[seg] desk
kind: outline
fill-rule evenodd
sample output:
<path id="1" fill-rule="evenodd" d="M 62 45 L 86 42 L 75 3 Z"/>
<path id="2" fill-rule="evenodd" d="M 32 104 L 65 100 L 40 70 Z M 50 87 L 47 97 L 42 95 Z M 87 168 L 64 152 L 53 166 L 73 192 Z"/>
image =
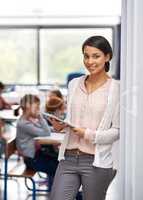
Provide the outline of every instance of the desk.
<path id="1" fill-rule="evenodd" d="M 2 119 L 6 121 L 14 121 L 18 119 L 18 117 L 16 116 L 14 116 L 13 111 L 12 109 L 7 109 L 9 110 L 5 109 L 4 110 L 0 110 L 0 119 Z"/>
<path id="2" fill-rule="evenodd" d="M 7 188 L 8 172 L 8 159 L 11 154 L 12 151 L 15 151 L 14 147 L 13 147 L 15 139 L 15 135 L 13 135 L 9 137 L 4 137 L 6 136 L 4 133 L 3 137 L 4 151 L 4 173 L 2 173 L 4 176 L 4 194 L 3 199 L 6 200 L 7 200 Z"/>
<path id="3" fill-rule="evenodd" d="M 62 140 L 63 141 L 65 134 L 64 133 L 60 133 L 52 132 L 50 136 L 34 137 L 36 138 L 34 138 L 36 143 L 41 144 L 54 144 L 52 145 L 57 144 L 61 144 Z"/>

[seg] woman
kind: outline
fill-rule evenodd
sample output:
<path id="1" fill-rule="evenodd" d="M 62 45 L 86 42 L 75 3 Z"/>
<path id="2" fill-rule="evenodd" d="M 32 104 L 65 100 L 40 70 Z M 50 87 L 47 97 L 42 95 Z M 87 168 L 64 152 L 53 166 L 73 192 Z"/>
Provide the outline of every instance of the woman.
<path id="1" fill-rule="evenodd" d="M 59 165 L 56 172 L 54 183 L 51 195 L 51 200 L 74 200 L 80 186 L 82 186 L 83 196 L 83 200 L 104 200 L 106 196 L 106 192 L 116 173 L 112 155 L 112 149 L 113 143 L 119 139 L 119 83 L 110 77 L 107 73 L 109 71 L 110 61 L 112 58 L 112 49 L 108 41 L 103 36 L 94 36 L 87 39 L 83 44 L 82 48 L 84 65 L 90 74 L 72 80 L 69 84 L 67 120 L 73 124 L 74 124 L 75 128 L 67 128 L 67 133 L 61 146 L 59 154 Z M 60 129 L 60 125 L 57 125 L 57 121 L 53 121 L 53 125 Z"/>
<path id="2" fill-rule="evenodd" d="M 17 128 L 17 135 L 16 139 L 17 147 L 20 153 L 23 155 L 25 164 L 26 164 L 27 168 L 30 168 L 36 171 L 39 171 L 47 173 L 49 175 L 54 176 L 58 164 L 57 157 L 57 156 L 53 157 L 51 152 L 53 149 L 51 150 L 51 145 L 49 145 L 50 149 L 49 149 L 48 145 L 46 149 L 41 147 L 36 149 L 34 138 L 40 136 L 47 136 L 51 134 L 50 128 L 49 127 L 46 121 L 40 114 L 40 99 L 35 95 L 30 94 L 26 94 L 21 100 L 20 102 L 20 106 L 22 109 L 23 113 L 19 120 L 18 119 Z"/>

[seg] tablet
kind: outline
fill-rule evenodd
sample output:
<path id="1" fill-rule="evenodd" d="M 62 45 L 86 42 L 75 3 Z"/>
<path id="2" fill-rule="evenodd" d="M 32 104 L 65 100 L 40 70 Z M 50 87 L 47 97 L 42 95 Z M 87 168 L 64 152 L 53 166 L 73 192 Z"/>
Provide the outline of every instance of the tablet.
<path id="1" fill-rule="evenodd" d="M 63 120 L 59 118 L 53 114 L 49 113 L 45 113 L 45 112 L 41 114 L 45 115 L 47 117 L 51 118 L 56 120 L 62 124 L 62 123 L 67 125 L 72 128 L 74 128 L 74 125 Z"/>

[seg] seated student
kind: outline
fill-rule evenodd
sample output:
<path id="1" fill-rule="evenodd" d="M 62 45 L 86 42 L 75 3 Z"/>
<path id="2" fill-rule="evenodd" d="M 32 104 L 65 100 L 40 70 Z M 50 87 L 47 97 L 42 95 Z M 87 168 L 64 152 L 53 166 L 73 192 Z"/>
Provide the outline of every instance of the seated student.
<path id="1" fill-rule="evenodd" d="M 6 101 L 2 96 L 2 94 L 5 88 L 5 86 L 1 81 L 0 84 L 0 110 L 5 109 L 11 109 L 12 104 L 13 105 L 17 105 L 18 103 L 17 102 L 13 102 L 11 103 Z"/>
<path id="2" fill-rule="evenodd" d="M 5 87 L 3 83 L 1 81 L 0 83 L 0 110 L 5 109 L 11 109 L 11 104 L 7 102 L 6 101 L 2 96 L 3 91 Z"/>
<path id="3" fill-rule="evenodd" d="M 64 119 L 66 114 L 65 115 L 65 111 L 66 109 L 64 100 L 58 97 L 54 97 L 54 96 L 50 98 L 46 101 L 45 110 L 45 112 L 52 114 L 59 118 L 63 120 Z M 53 131 L 58 131 L 52 126 L 51 119 L 49 118 L 47 119 L 46 119 L 49 125 L 52 127 Z"/>
<path id="4" fill-rule="evenodd" d="M 63 96 L 60 90 L 51 90 L 48 94 L 48 98 L 54 97 L 58 97 L 62 99 L 63 99 Z"/>
<path id="5" fill-rule="evenodd" d="M 36 170 L 34 171 L 39 171 L 44 172 L 52 176 L 54 176 L 58 163 L 57 159 L 57 155 L 56 153 L 52 154 L 53 152 L 52 145 L 49 145 L 50 147 L 47 146 L 46 151 L 44 146 L 44 148 L 39 148 L 36 152 L 35 141 L 34 143 L 34 138 L 38 136 L 47 136 L 51 134 L 50 128 L 49 127 L 46 121 L 42 116 L 40 113 L 40 99 L 35 95 L 27 94 L 22 98 L 20 102 L 20 106 L 22 109 L 23 113 L 19 120 L 18 119 L 17 128 L 17 135 L 16 139 L 17 147 L 19 151 L 24 157 L 24 161 L 28 169 L 29 168 Z"/>
<path id="6" fill-rule="evenodd" d="M 58 97 L 54 97 L 54 96 L 50 98 L 46 101 L 45 110 L 45 111 L 55 115 L 56 116 L 62 119 L 66 118 L 65 117 L 65 104 L 64 100 Z"/>

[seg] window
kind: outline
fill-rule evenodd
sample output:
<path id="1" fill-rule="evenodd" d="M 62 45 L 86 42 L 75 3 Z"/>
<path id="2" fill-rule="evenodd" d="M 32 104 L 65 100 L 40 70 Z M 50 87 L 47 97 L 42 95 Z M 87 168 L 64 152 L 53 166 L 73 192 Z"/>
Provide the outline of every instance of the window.
<path id="1" fill-rule="evenodd" d="M 77 28 L 67 28 L 61 29 L 62 28 L 58 29 L 42 29 L 40 32 L 40 80 L 42 84 L 52 83 L 57 84 L 62 84 L 66 82 L 66 78 L 69 73 L 74 72 L 84 72 L 83 62 L 81 47 L 84 40 L 93 35 L 101 35 L 105 36 L 110 42 L 112 46 L 112 29 L 110 28 L 81 28 L 83 29 Z"/>
<path id="2" fill-rule="evenodd" d="M 66 79 L 68 74 L 72 72 L 80 72 L 84 73 L 84 69 L 81 46 L 84 41 L 89 37 L 93 35 L 102 35 L 106 37 L 112 45 L 113 41 L 113 31 L 112 27 L 107 27 L 75 28 L 66 27 L 62 28 L 37 28 L 39 27 L 31 28 L 22 28 L 10 28 L 0 29 L 0 80 L 6 84 L 50 84 L 66 84 Z"/>
<path id="3" fill-rule="evenodd" d="M 0 29 L 0 80 L 7 84 L 14 84 L 12 83 L 19 84 L 36 84 L 37 82 L 37 51 L 36 30 L 32 29 Z"/>

